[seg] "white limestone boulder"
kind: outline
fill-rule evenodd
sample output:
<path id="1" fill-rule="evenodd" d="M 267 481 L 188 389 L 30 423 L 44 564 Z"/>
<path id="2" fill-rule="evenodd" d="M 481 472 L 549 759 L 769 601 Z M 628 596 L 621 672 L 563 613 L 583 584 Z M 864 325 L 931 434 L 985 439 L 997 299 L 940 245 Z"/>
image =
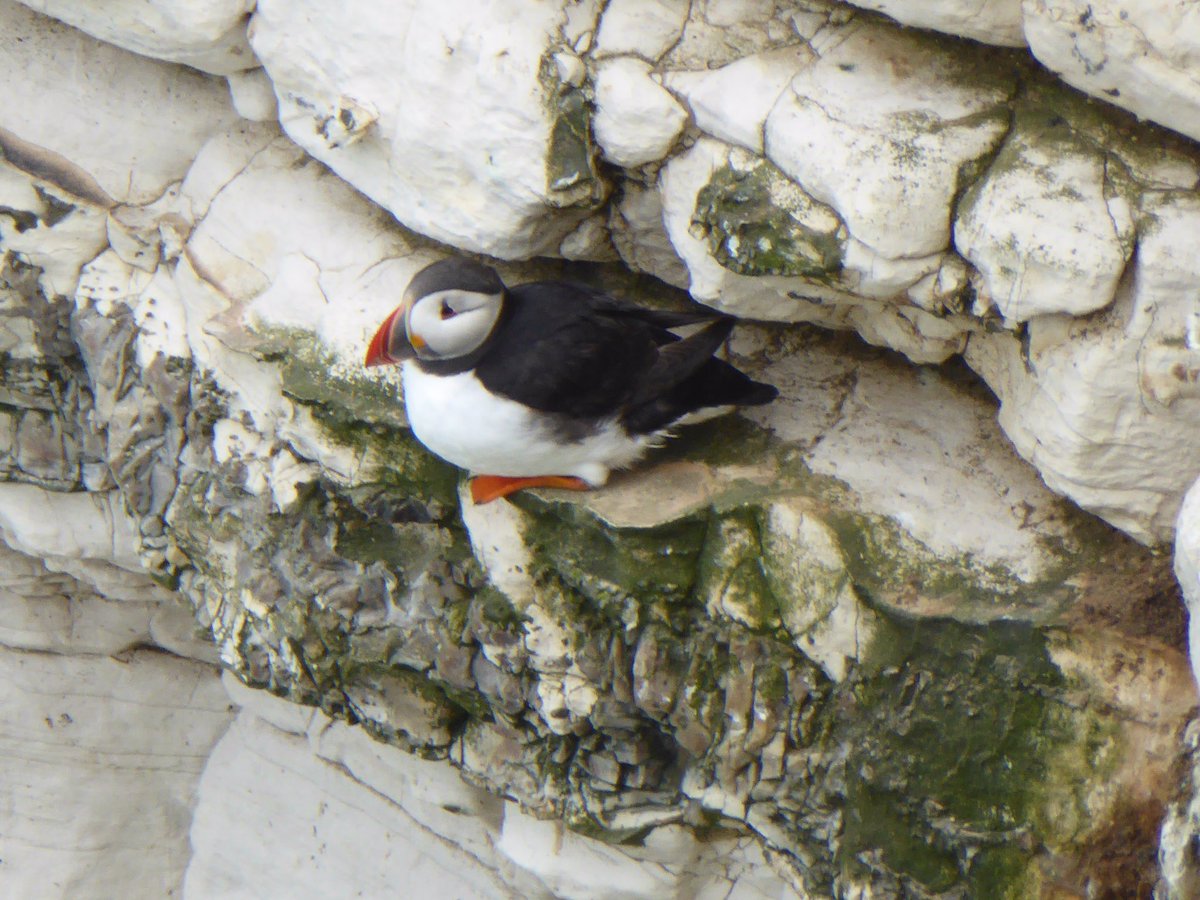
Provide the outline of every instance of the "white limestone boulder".
<path id="1" fill-rule="evenodd" d="M 688 269 L 677 253 L 666 231 L 662 194 L 653 186 L 646 186 L 630 180 L 625 186 L 620 197 L 611 207 L 609 225 L 614 247 L 624 262 L 633 270 L 650 273 L 661 280 L 677 287 L 686 288 L 689 282 Z"/>
<path id="2" fill-rule="evenodd" d="M 1015 47 L 1025 47 L 1021 0 L 854 0 L 854 5 L 884 13 L 902 24 L 919 28 L 926 28 L 964 37 L 990 44 Z"/>
<path id="3" fill-rule="evenodd" d="M 30 8 L 62 21 L 100 40 L 145 56 L 186 65 L 211 73 L 224 75 L 256 67 L 257 63 L 246 37 L 246 27 L 254 0 L 217 0 L 213 2 L 196 2 L 192 0 L 151 0 L 145 3 L 128 0 L 18 0 Z"/>
<path id="4" fill-rule="evenodd" d="M 781 4 L 768 0 L 697 0 L 691 3 L 682 35 L 660 60 L 665 69 L 700 70 L 724 66 L 741 58 L 799 44 L 810 40 L 824 28 L 834 22 L 843 23 L 850 17 L 848 10 L 824 1 L 801 4 Z"/>
<path id="5" fill-rule="evenodd" d="M 717 171 L 729 164 L 730 147 L 716 140 L 703 138 L 686 151 L 672 158 L 659 175 L 659 192 L 662 198 L 662 216 L 671 245 L 687 268 L 689 278 L 688 291 L 696 299 L 720 309 L 753 318 L 793 321 L 815 321 L 819 324 L 833 324 L 834 315 L 818 302 L 807 305 L 794 301 L 785 305 L 779 301 L 791 290 L 808 288 L 817 295 L 824 292 L 819 288 L 813 288 L 797 277 L 740 275 L 722 266 L 712 254 L 708 244 L 692 225 L 699 193 L 710 182 Z"/>
<path id="6" fill-rule="evenodd" d="M 597 66 L 594 81 L 596 111 L 593 121 L 595 137 L 608 161 L 623 167 L 634 167 L 660 160 L 666 156 L 679 137 L 687 121 L 687 114 L 670 93 L 651 77 L 651 64 L 628 56 L 601 61 Z"/>
<path id="7" fill-rule="evenodd" d="M 331 376 L 366 382 L 362 358 L 372 330 L 397 304 L 409 277 L 438 255 L 417 243 L 338 177 L 279 134 L 276 128 L 264 125 L 231 131 L 205 146 L 183 185 L 183 197 L 198 215 L 187 244 L 186 263 L 175 272 L 174 283 L 187 309 L 189 352 L 231 390 L 236 406 L 246 410 L 266 443 L 258 443 L 248 434 L 236 441 L 238 453 L 257 460 L 252 467 L 261 470 L 260 486 L 276 482 L 285 442 L 301 455 L 348 477 L 363 461 L 327 443 L 304 412 L 284 397 L 278 368 L 255 358 L 250 350 L 268 334 L 283 342 L 291 358 L 316 367 L 332 367 Z M 379 396 L 370 416 L 403 423 L 402 405 Z M 398 373 L 389 369 L 376 375 L 393 393 L 399 386 Z M 304 471 L 285 466 L 292 476 L 301 478 Z M 247 327 L 260 329 L 259 339 L 248 334 Z"/>
<path id="8" fill-rule="evenodd" d="M 955 247 L 981 273 L 977 311 L 993 305 L 1007 323 L 1016 324 L 1044 314 L 1086 315 L 1110 304 L 1134 247 L 1134 220 L 1129 199 L 1111 183 L 1104 152 L 1060 129 L 1020 130 L 1006 144 L 985 176 L 967 192 L 955 223 Z"/>
<path id="9" fill-rule="evenodd" d="M 0 109 L 0 145 L 8 162 L 55 183 L 93 205 L 107 207 L 119 203 L 143 204 L 155 199 L 185 172 L 204 141 L 237 120 L 224 85 L 199 73 L 129 53 L 31 11 L 11 0 L 0 2 L 0 79 L 7 85 L 5 102 Z"/>
<path id="10" fill-rule="evenodd" d="M 10 547 L 24 554 L 45 560 L 57 570 L 80 576 L 91 561 L 109 564 L 139 574 L 142 568 L 137 552 L 137 524 L 124 510 L 119 492 L 65 492 L 49 491 L 31 484 L 1 483 L 0 488 L 0 538 Z"/>
<path id="11" fill-rule="evenodd" d="M 268 0 L 259 3 L 251 26 L 251 41 L 275 86 L 283 126 L 291 138 L 412 229 L 453 246 L 504 258 L 524 258 L 553 251 L 599 199 L 602 191 L 592 166 L 584 104 L 577 87 L 559 81 L 552 54 L 568 46 L 562 6 L 549 0 L 481 4 L 460 0 L 436 3 L 420 0 L 384 5 L 357 0 L 348 5 Z"/>
<path id="12" fill-rule="evenodd" d="M 232 301 L 243 302 L 260 297 L 262 306 L 278 305 L 281 318 L 290 308 L 290 318 L 280 324 L 307 323 L 333 347 L 343 343 L 342 329 L 357 327 L 358 308 L 347 312 L 348 292 L 353 291 L 360 301 L 372 296 L 382 314 L 398 303 L 400 286 L 391 280 L 369 284 L 361 281 L 367 271 L 388 259 L 412 255 L 412 239 L 375 210 L 367 200 L 269 126 L 229 132 L 207 145 L 183 183 L 183 195 L 199 214 L 187 246 L 194 265 Z M 309 285 L 302 287 L 300 273 L 308 259 Z"/>
<path id="13" fill-rule="evenodd" d="M 951 205 L 966 168 L 997 145 L 1009 126 L 1005 104 L 1015 87 L 1006 77 L 983 76 L 962 56 L 919 37 L 871 23 L 855 23 L 822 36 L 816 61 L 799 71 L 766 120 L 765 155 L 817 199 L 835 208 L 851 235 L 879 255 L 892 259 L 924 256 L 945 250 L 950 242 Z"/>
<path id="14" fill-rule="evenodd" d="M 1131 278 L 1122 281 L 1112 306 L 1083 320 L 1060 315 L 1037 316 L 1028 322 L 1025 341 L 1004 332 L 978 332 L 969 339 L 964 357 L 1001 398 L 1000 423 L 1022 456 L 1034 464 L 1050 487 L 1148 544 L 1170 540 L 1182 496 L 1200 472 L 1200 458 L 1195 437 L 1200 426 L 1200 342 L 1195 300 L 1200 264 L 1195 252 L 1195 235 L 1200 232 L 1200 200 L 1193 194 L 1161 193 L 1143 208 L 1149 217 L 1139 239 Z"/>
<path id="15" fill-rule="evenodd" d="M 743 147 L 761 155 L 764 149 L 763 131 L 768 115 L 797 72 L 814 60 L 814 54 L 806 43 L 743 57 L 719 68 L 692 70 L 673 70 L 664 74 L 664 85 L 682 97 L 693 115 L 696 125 L 701 131 L 726 142 Z"/>
<path id="16" fill-rule="evenodd" d="M 262 68 L 230 74 L 227 79 L 234 108 L 243 118 L 257 122 L 275 122 L 278 117 L 278 104 L 271 81 Z"/>
<path id="17" fill-rule="evenodd" d="M 1156 0 L 1137 3 L 1103 0 L 1023 0 L 1024 30 L 1031 50 L 1038 60 L 1072 86 L 1200 141 L 1200 84 L 1195 75 L 1200 66 L 1200 7 L 1191 0 Z"/>
<path id="18" fill-rule="evenodd" d="M 609 56 L 632 55 L 651 62 L 656 61 L 680 39 L 689 12 L 690 0 L 611 0 L 604 7 L 593 51 L 594 58 L 600 59 Z"/>

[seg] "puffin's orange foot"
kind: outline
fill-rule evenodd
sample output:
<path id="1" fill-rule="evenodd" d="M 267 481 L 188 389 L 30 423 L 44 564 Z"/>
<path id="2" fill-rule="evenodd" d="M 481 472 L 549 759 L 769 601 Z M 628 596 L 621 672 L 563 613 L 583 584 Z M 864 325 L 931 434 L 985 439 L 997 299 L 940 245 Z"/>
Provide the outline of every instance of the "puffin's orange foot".
<path id="1" fill-rule="evenodd" d="M 590 485 L 578 477 L 558 476 L 516 477 L 481 475 L 470 479 L 470 490 L 473 502 L 477 504 L 484 504 L 527 488 L 546 487 L 581 491 L 590 489 Z"/>

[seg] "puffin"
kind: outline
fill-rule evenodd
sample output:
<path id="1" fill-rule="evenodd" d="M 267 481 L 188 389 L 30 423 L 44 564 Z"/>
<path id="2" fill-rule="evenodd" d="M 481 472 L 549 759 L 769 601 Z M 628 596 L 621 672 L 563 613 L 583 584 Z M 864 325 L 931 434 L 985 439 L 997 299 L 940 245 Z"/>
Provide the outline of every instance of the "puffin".
<path id="1" fill-rule="evenodd" d="M 470 491 L 473 502 L 483 504 L 526 488 L 544 487 L 586 490 L 604 485 L 612 471 L 628 468 L 669 437 L 675 427 L 709 419 L 738 407 L 766 404 L 778 395 L 776 387 L 756 381 L 714 355 L 731 333 L 734 319 L 711 311 L 679 312 L 642 308 L 584 284 L 543 280 L 507 287 L 493 268 L 473 260 L 451 256 L 421 269 L 410 281 L 399 305 L 383 320 L 368 345 L 365 366 L 400 365 L 406 413 L 414 436 L 435 455 L 471 473 Z M 672 330 L 701 323 L 705 326 L 684 338 Z"/>

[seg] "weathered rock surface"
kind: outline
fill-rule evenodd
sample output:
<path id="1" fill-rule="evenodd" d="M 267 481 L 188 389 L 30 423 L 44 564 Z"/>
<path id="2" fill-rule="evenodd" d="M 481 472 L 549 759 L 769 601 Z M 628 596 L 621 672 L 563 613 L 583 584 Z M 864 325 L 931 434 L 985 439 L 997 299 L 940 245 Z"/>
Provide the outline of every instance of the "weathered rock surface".
<path id="1" fill-rule="evenodd" d="M 605 5 L 595 44 L 595 54 L 597 58 L 626 55 L 639 57 L 650 62 L 656 62 L 680 40 L 689 11 L 690 4 L 684 0 L 613 0 Z"/>
<path id="2" fill-rule="evenodd" d="M 1022 0 L 941 0 L 935 3 L 928 0 L 857 0 L 855 5 L 884 13 L 898 21 L 910 26 L 933 29 L 1000 46 L 1024 47 L 1026 43 Z"/>
<path id="3" fill-rule="evenodd" d="M 273 87 L 287 134 L 413 228 L 455 246 L 509 258 L 556 252 L 573 259 L 612 259 L 615 249 L 627 263 L 676 284 L 686 282 L 693 297 L 739 315 L 852 329 L 919 362 L 937 362 L 963 352 L 1005 402 L 1004 429 L 1056 489 L 1146 542 L 1167 542 L 1180 495 L 1200 471 L 1195 454 L 1178 454 L 1169 435 L 1196 427 L 1195 412 L 1170 379 L 1198 366 L 1194 347 L 1138 355 L 1129 334 L 1108 334 L 1106 346 L 1127 346 L 1142 362 L 1110 365 L 1105 393 L 1090 379 L 1015 372 L 988 362 L 998 351 L 969 344 L 1022 346 L 1025 331 L 1046 330 L 1040 319 L 1112 311 L 1122 279 L 1170 280 L 1159 259 L 1136 250 L 1142 240 L 1178 218 L 1200 179 L 1196 149 L 1082 102 L 1009 56 L 983 53 L 819 3 L 802 12 L 768 11 L 749 3 L 680 4 L 487 7 L 495 25 L 483 28 L 474 7 L 441 7 L 431 20 L 415 0 L 401 8 L 339 11 L 361 26 L 357 53 L 346 55 L 325 38 L 337 28 L 304 6 L 259 4 L 251 31 L 267 75 L 236 75 L 230 84 L 242 115 L 261 122 L 275 113 L 265 88 Z M 104 210 L 120 200 L 144 203 L 160 194 L 204 138 L 230 123 L 206 84 L 170 88 L 191 136 L 164 141 L 152 130 L 119 129 L 129 147 L 83 146 L 60 129 L 24 122 L 10 158 Z M 115 53 L 8 5 L 16 29 L 30 32 L 11 57 L 25 71 L 33 54 L 91 54 L 98 69 Z M 1048 394 L 1059 407 L 1109 408 L 1145 440 L 1120 439 L 1117 427 L 1073 421 L 1074 437 L 1035 407 Z M 15 241 L 52 283 L 71 284 L 74 259 L 37 260 L 38 232 L 13 228 Z M 1176 339 L 1177 299 L 1163 296 L 1145 339 L 1158 346 Z M 97 216 L 72 216 L 81 258 L 104 247 Z M 142 87 L 183 77 L 124 56 L 119 67 Z M 609 212 L 593 213 L 608 191 L 596 167 L 597 157 L 622 168 L 605 170 L 623 184 Z M 92 79 L 83 90 L 89 108 L 107 109 Z M 132 145 L 164 147 L 159 162 L 132 153 Z M 44 203 L 18 198 L 32 215 L 55 215 Z M 980 22 L 1011 8 L 986 4 L 975 11 Z M 1099 11 L 1079 27 L 1108 34 Z M 91 153 L 105 159 L 80 172 L 71 169 Z M 1140 499 L 1142 484 L 1154 484 L 1155 502 Z M 72 161 L 60 172 L 47 153 Z M 1087 457 L 1086 475 L 1071 461 Z"/>
<path id="4" fill-rule="evenodd" d="M 1200 226 L 1200 152 L 1190 143 L 1076 95 L 1013 54 L 920 34 L 830 3 L 710 2 L 349 5 L 336 16 L 313 4 L 259 3 L 249 33 L 265 70 L 215 79 L 109 47 L 4 0 L 0 5 L 21 104 L 0 112 L 0 666 L 9 666 L 14 748 L 48 716 L 67 760 L 20 809 L 64 808 L 83 789 L 79 824 L 35 853 L 30 811 L 11 831 L 23 879 L 58 878 L 63 896 L 112 893 L 112 870 L 94 865 L 100 808 L 129 808 L 134 865 L 153 896 L 374 893 L 411 876 L 463 896 L 1028 896 L 1050 889 L 1102 895 L 1188 894 L 1194 826 L 1194 690 L 1169 558 L 1147 546 L 1177 540 L 1176 575 L 1195 594 L 1195 516 L 1181 498 L 1199 474 L 1195 234 Z M 451 251 L 430 239 L 494 255 L 506 280 L 570 276 L 654 305 L 701 301 L 743 317 L 729 351 L 740 366 L 782 389 L 772 406 L 689 431 L 602 491 L 581 496 L 539 492 L 481 508 L 407 430 L 396 372 L 362 369 L 362 347 L 416 270 Z M 187 760 L 130 792 L 116 758 L 76 764 L 78 747 Z M 94 738 L 76 742 L 48 709 L 98 683 Z M 179 720 L 153 734 L 151 714 L 135 711 L 158 695 Z M 180 27 L 219 58 L 227 30 Z M 998 35 L 1013 9 L 984 3 L 978 21 Z M 213 661 L 224 667 L 237 718 L 215 688 Z M 136 84 L 147 98 L 130 119 L 121 93 Z M 135 46 L 115 11 L 102 32 Z"/>
<path id="5" fill-rule="evenodd" d="M 681 105 L 651 78 L 651 64 L 633 58 L 622 57 L 598 63 L 595 79 L 597 111 L 593 124 L 596 139 L 606 159 L 619 166 L 632 167 L 659 161 L 666 156 L 682 132 L 687 116 Z"/>
<path id="6" fill-rule="evenodd" d="M 276 87 L 282 125 L 293 140 L 391 212 L 408 227 L 460 248 L 507 258 L 523 258 L 552 251 L 604 192 L 593 165 L 585 101 L 578 87 L 562 77 L 550 55 L 571 46 L 569 32 L 594 29 L 594 22 L 571 23 L 555 2 L 439 3 L 435 8 L 417 0 L 384 6 L 364 1 L 331 8 L 324 3 L 258 2 L 251 29 L 252 44 Z M 356 47 L 351 55 L 340 49 L 347 38 Z M 344 34 L 347 22 L 353 23 L 353 39 Z M 344 32 L 338 42 L 328 36 Z"/>
<path id="7" fill-rule="evenodd" d="M 59 185 L 84 201 L 109 208 L 122 203 L 141 205 L 157 199 L 169 183 L 182 177 L 204 140 L 233 122 L 224 84 L 182 68 L 148 60 L 96 41 L 49 18 L 37 15 L 11 1 L 0 7 L 0 72 L 8 88 L 0 122 L 0 141 L 6 163 Z M 47 60 L 71 60 L 71 65 L 47 65 Z M 69 293 L 72 286 L 61 286 L 61 293 Z"/>
<path id="8" fill-rule="evenodd" d="M 4 758 L 0 776 L 6 811 L 0 833 L 5 890 L 16 896 L 96 897 L 120 895 L 150 898 L 178 889 L 190 853 L 189 838 L 194 791 L 209 753 L 230 720 L 228 703 L 213 667 L 149 650 L 134 650 L 118 658 L 85 655 L 88 638 L 71 655 L 0 650 L 4 714 L 0 719 L 0 745 Z"/>
<path id="9" fill-rule="evenodd" d="M 1035 57 L 1071 85 L 1200 141 L 1200 86 L 1195 76 L 1200 60 L 1200 9 L 1186 0 L 1158 0 L 1152 3 L 1086 2 L 1079 0 L 1022 0 L 1025 36 Z"/>
<path id="10" fill-rule="evenodd" d="M 216 2 L 185 0 L 152 0 L 148 2 L 117 2 L 102 0 L 17 0 L 30 8 L 58 19 L 104 41 L 142 55 L 186 65 L 215 74 L 229 75 L 259 66 L 246 38 L 246 25 L 254 4 L 253 0 L 220 0 Z"/>
<path id="11" fill-rule="evenodd" d="M 948 248 L 950 207 L 961 173 L 994 148 L 1006 130 L 1007 118 L 1002 109 L 1013 88 L 1003 77 L 977 81 L 970 65 L 952 51 L 921 44 L 920 39 L 893 29 L 857 22 L 822 37 L 815 62 L 798 70 L 765 121 L 764 154 L 799 185 L 840 212 L 851 237 L 887 259 L 922 257 Z M 902 63 L 920 54 L 924 64 L 912 69 Z"/>
<path id="12" fill-rule="evenodd" d="M 286 890 L 295 897 L 337 894 L 353 883 L 366 895 L 393 892 L 398 885 L 419 885 L 433 896 L 606 897 L 727 896 L 732 888 L 741 896 L 784 896 L 790 888 L 766 863 L 760 846 L 748 837 L 719 837 L 701 842 L 684 828 L 667 828 L 640 847 L 624 850 L 565 830 L 560 822 L 536 819 L 513 804 L 464 782 L 448 764 L 424 759 L 373 741 L 361 730 L 228 681 L 232 699 L 244 707 L 211 756 L 199 786 L 200 800 L 190 838 L 195 851 L 187 871 L 183 895 L 190 898 L 258 896 Z M 299 814 L 308 818 L 305 827 L 292 829 L 289 824 Z"/>
<path id="13" fill-rule="evenodd" d="M 1038 61 L 1073 87 L 1195 139 L 1200 139 L 1200 88 L 1194 76 L 1200 57 L 1200 13 L 1189 0 L 1147 0 L 1133 3 L 1110 0 L 935 0 L 855 0 L 855 6 L 882 12 L 906 25 L 937 30 L 1000 46 L 1027 47 Z"/>

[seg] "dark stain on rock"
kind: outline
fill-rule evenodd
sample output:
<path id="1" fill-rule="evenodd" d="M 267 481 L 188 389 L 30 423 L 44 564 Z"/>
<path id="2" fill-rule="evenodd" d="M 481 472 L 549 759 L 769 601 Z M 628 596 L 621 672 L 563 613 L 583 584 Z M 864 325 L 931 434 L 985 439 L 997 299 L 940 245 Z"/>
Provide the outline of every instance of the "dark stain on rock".
<path id="1" fill-rule="evenodd" d="M 1156 849 L 1165 808 L 1161 801 L 1152 799 L 1141 803 L 1131 803 L 1117 810 L 1108 823 L 1090 839 L 1071 863 L 1048 867 L 1047 879 L 1059 896 L 1088 898 L 1093 900 L 1151 900 L 1159 874 Z"/>
<path id="2" fill-rule="evenodd" d="M 6 129 L 0 128 L 0 158 L 38 179 L 54 184 L 74 196 L 100 207 L 109 208 L 115 206 L 116 202 L 91 175 L 69 160 L 53 151 L 26 141 Z"/>

